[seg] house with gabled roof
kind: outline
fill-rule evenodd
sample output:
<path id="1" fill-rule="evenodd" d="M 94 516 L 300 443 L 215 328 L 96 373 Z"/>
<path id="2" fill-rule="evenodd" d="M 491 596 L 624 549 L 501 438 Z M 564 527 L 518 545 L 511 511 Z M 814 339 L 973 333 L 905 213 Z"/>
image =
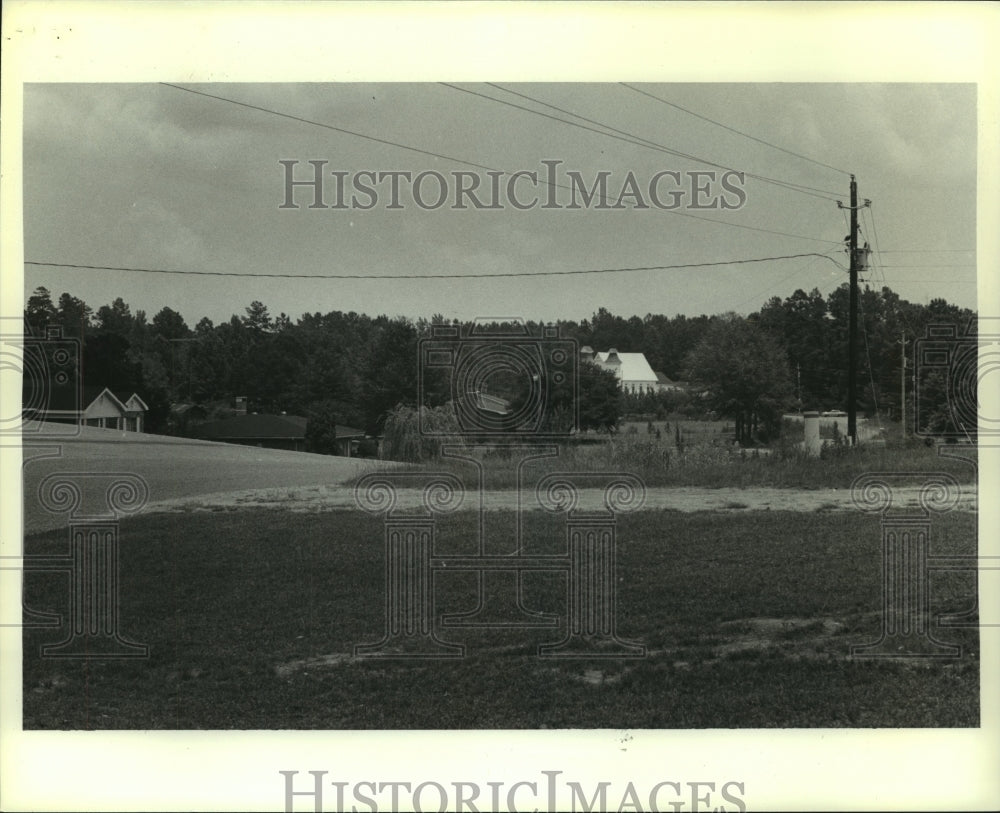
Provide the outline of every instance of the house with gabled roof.
<path id="1" fill-rule="evenodd" d="M 123 394 L 116 395 L 107 387 L 96 388 L 84 387 L 83 394 L 83 403 L 87 405 L 81 410 L 79 420 L 80 425 L 117 429 L 125 431 L 142 432 L 145 413 L 149 410 L 148 406 L 136 392 L 126 398 Z"/>
<path id="2" fill-rule="evenodd" d="M 150 408 L 136 392 L 126 397 L 123 393 L 115 394 L 110 388 L 101 386 L 86 386 L 74 389 L 53 387 L 44 402 L 38 407 L 24 407 L 24 417 L 28 419 L 137 432 L 143 432 L 145 414 Z"/>

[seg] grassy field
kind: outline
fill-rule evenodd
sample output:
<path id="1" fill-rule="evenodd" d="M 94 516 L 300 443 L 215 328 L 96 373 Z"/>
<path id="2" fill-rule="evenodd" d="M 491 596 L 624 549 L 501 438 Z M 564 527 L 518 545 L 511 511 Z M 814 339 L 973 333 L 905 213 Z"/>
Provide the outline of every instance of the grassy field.
<path id="1" fill-rule="evenodd" d="M 560 638 L 559 630 L 447 631 L 442 637 L 468 645 L 464 660 L 402 662 L 353 659 L 353 646 L 380 639 L 384 623 L 384 553 L 382 520 L 350 511 L 309 514 L 244 509 L 231 512 L 139 516 L 121 524 L 121 629 L 126 638 L 151 645 L 149 659 L 132 661 L 42 659 L 38 647 L 61 640 L 61 629 L 24 631 L 24 728 L 31 729 L 292 729 L 899 727 L 978 726 L 979 717 L 978 635 L 975 629 L 943 629 L 938 636 L 965 648 L 961 659 L 872 662 L 848 658 L 851 645 L 874 641 L 880 629 L 880 533 L 878 520 L 852 512 L 743 512 L 737 516 L 648 510 L 618 519 L 618 634 L 648 646 L 648 657 L 636 660 L 547 660 L 536 657 L 536 644 Z M 963 612 L 974 605 L 976 586 L 973 573 L 954 572 L 931 578 L 933 612 Z M 975 553 L 976 515 L 953 513 L 934 521 L 933 553 Z M 67 580 L 58 574 L 28 573 L 25 577 L 26 604 L 33 609 L 66 612 Z M 560 553 L 564 531 L 558 518 L 535 512 L 525 515 L 526 553 Z M 524 601 L 533 608 L 563 614 L 564 575 L 527 575 Z M 471 574 L 439 574 L 437 613 L 469 609 L 476 599 Z M 471 550 L 478 516 L 462 511 L 441 524 L 436 554 Z M 65 532 L 50 531 L 27 538 L 26 554 L 64 552 Z M 512 520 L 508 511 L 487 513 L 487 528 Z"/>

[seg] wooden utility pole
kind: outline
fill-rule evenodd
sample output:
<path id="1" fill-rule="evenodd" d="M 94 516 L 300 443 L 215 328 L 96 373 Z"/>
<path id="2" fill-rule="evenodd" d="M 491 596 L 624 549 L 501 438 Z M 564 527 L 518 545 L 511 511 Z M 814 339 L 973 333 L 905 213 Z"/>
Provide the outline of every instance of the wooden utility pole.
<path id="1" fill-rule="evenodd" d="M 847 434 L 852 445 L 857 445 L 857 394 L 856 389 L 857 367 L 857 325 L 858 303 L 858 276 L 860 264 L 860 258 L 858 246 L 858 199 L 856 178 L 852 173 L 850 183 L 850 232 L 848 236 L 848 248 L 850 265 L 849 304 L 848 379 L 848 402 L 847 406 L 848 420 Z M 870 201 L 866 200 L 864 206 L 870 205 Z M 838 207 L 843 205 L 838 202 Z"/>
<path id="2" fill-rule="evenodd" d="M 849 237 L 850 283 L 849 306 L 848 410 L 848 424 L 847 431 L 851 444 L 855 445 L 857 441 L 856 414 L 857 334 L 858 286 L 857 239 L 858 224 L 857 211 L 857 185 L 854 175 L 851 175 L 850 186 L 850 230 Z"/>
<path id="3" fill-rule="evenodd" d="M 902 332 L 901 339 L 902 360 L 901 373 L 901 433 L 904 443 L 906 439 L 906 370 L 907 364 L 905 331 Z"/>

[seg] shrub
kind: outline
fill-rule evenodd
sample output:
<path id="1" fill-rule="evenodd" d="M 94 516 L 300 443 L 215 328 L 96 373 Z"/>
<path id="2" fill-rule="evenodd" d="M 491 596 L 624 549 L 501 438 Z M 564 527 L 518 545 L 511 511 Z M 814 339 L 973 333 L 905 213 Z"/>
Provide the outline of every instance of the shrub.
<path id="1" fill-rule="evenodd" d="M 414 408 L 400 404 L 388 413 L 385 424 L 383 440 L 379 449 L 379 459 L 415 463 L 440 459 L 442 445 L 462 442 L 457 421 L 452 410 L 444 406 L 433 408 L 426 407 Z M 433 434 L 421 431 L 421 425 Z"/>

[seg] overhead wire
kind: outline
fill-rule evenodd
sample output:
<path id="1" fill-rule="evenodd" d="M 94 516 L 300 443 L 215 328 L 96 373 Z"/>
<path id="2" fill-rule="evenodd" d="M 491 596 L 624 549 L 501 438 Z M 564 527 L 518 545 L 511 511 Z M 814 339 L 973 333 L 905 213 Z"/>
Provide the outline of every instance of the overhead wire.
<path id="1" fill-rule="evenodd" d="M 912 253 L 927 254 L 936 253 L 975 253 L 977 249 L 920 249 L 898 250 L 883 250 L 879 253 L 885 254 Z"/>
<path id="2" fill-rule="evenodd" d="M 812 257 L 807 263 L 790 274 L 782 278 L 761 291 L 737 304 L 733 309 L 738 311 L 749 303 L 756 300 L 787 282 L 789 280 L 809 270 L 817 261 L 818 257 Z"/>
<path id="3" fill-rule="evenodd" d="M 510 176 L 515 174 L 508 171 L 465 159 L 455 157 L 391 140 L 317 121 L 292 114 L 167 82 L 160 82 L 163 86 L 211 99 L 228 103 L 248 109 L 273 115 L 347 135 L 406 150 L 448 161 Z M 826 239 L 724 221 L 672 209 L 661 209 L 670 214 L 734 228 L 823 243 L 833 243 Z M 573 191 L 571 186 L 545 181 L 546 185 Z M 608 196 L 598 192 L 597 196 L 606 204 Z"/>
<path id="4" fill-rule="evenodd" d="M 884 278 L 880 283 L 879 279 L 881 276 L 880 265 L 876 258 L 875 250 L 872 247 L 872 238 L 869 237 L 870 232 L 864 222 L 866 214 L 863 208 L 858 228 L 859 234 L 865 241 L 864 245 L 869 249 L 867 258 L 867 267 L 863 270 L 859 269 L 859 273 L 866 273 L 869 275 L 864 281 L 867 285 L 869 282 L 884 286 Z"/>
<path id="5" fill-rule="evenodd" d="M 532 102 L 597 125 L 605 130 L 590 127 L 466 88 L 446 82 L 439 82 L 440 85 L 506 106 L 634 145 L 659 151 L 699 163 L 733 172 L 741 172 L 747 177 L 826 200 L 836 200 L 839 193 L 826 191 L 779 179 L 739 170 L 732 167 L 678 150 L 612 126 L 550 104 L 527 95 L 490 82 L 484 83 L 490 86 Z"/>
<path id="6" fill-rule="evenodd" d="M 875 267 L 882 283 L 882 287 L 886 287 L 886 284 L 881 256 L 881 250 L 874 218 L 873 203 L 869 200 L 866 210 L 866 216 L 868 221 L 871 225 L 871 232 L 874 251 Z"/>
<path id="7" fill-rule="evenodd" d="M 733 168 L 722 165 L 712 161 L 682 152 L 629 132 L 581 115 L 528 95 L 491 82 L 485 84 L 510 94 L 599 126 L 611 131 L 647 144 L 651 146 L 677 156 L 701 163 L 732 171 L 738 171 Z M 836 200 L 840 193 L 748 172 L 743 172 L 746 176 L 808 194 L 815 192 L 814 196 L 829 200 Z M 529 112 L 538 112 L 514 105 Z M 499 102 L 502 100 L 492 99 Z"/>
<path id="8" fill-rule="evenodd" d="M 249 278 L 316 279 L 399 280 L 456 279 L 517 278 L 617 273 L 684 269 L 738 265 L 787 260 L 805 257 L 821 257 L 840 265 L 827 254 L 809 253 L 734 260 L 632 267 L 525 272 L 502 272 L 410 275 L 404 274 L 301 274 L 266 272 L 189 271 L 174 269 L 161 269 L 31 261 L 25 261 L 24 265 L 77 269 L 194 276 L 242 277 Z"/>
<path id="9" fill-rule="evenodd" d="M 621 81 L 620 85 L 664 104 L 675 108 L 695 117 L 720 127 L 728 131 L 817 165 L 847 175 L 852 175 L 849 171 L 839 168 L 787 149 L 768 141 L 736 129 L 651 93 Z"/>

